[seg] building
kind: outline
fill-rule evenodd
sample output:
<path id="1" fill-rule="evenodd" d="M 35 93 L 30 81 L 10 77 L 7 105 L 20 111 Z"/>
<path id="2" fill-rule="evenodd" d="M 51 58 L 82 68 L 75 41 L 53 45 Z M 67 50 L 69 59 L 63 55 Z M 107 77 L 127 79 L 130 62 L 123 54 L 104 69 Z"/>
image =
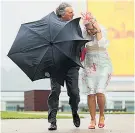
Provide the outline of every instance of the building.
<path id="1" fill-rule="evenodd" d="M 135 107 L 134 103 L 135 101 L 134 94 L 134 85 L 133 78 L 127 78 L 129 79 L 124 78 L 119 81 L 118 80 L 117 78 L 112 78 L 112 79 L 108 87 L 108 89 L 106 95 L 106 108 L 111 109 L 122 109 L 126 108 L 128 112 L 133 112 L 135 111 Z M 24 91 L 18 89 L 18 91 L 16 90 L 11 90 L 13 91 L 7 90 L 2 90 L 1 93 L 1 110 L 6 111 L 15 111 L 17 110 L 17 106 L 24 107 Z M 66 111 L 70 111 L 70 108 L 68 102 L 69 98 L 67 95 L 66 88 L 62 88 L 62 91 L 60 95 L 60 99 L 59 106 L 64 106 L 64 110 Z M 78 105 L 82 106 L 87 107 L 87 97 L 81 94 L 80 95 L 81 97 L 80 104 Z M 35 90 L 40 90 L 42 89 L 32 89 Z M 42 90 L 44 90 L 49 88 L 46 88 Z M 115 81 L 116 80 L 118 81 Z"/>

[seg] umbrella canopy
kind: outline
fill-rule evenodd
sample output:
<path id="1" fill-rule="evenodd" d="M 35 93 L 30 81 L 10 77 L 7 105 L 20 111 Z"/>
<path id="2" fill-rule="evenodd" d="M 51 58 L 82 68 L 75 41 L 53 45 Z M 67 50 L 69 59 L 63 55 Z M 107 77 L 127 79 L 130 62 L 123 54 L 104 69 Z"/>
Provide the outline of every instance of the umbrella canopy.
<path id="1" fill-rule="evenodd" d="M 79 55 L 81 47 L 88 41 L 83 39 L 81 32 L 79 28 L 79 22 L 80 18 L 77 18 L 67 22 L 62 21 L 58 18 L 54 12 L 53 12 L 48 15 L 42 19 L 38 21 L 22 24 L 14 42 L 8 54 L 8 57 L 22 69 L 23 71 L 32 81 L 40 79 L 47 77 L 55 77 L 61 85 L 64 85 L 64 76 L 70 67 L 77 66 L 82 66 L 80 62 Z"/>

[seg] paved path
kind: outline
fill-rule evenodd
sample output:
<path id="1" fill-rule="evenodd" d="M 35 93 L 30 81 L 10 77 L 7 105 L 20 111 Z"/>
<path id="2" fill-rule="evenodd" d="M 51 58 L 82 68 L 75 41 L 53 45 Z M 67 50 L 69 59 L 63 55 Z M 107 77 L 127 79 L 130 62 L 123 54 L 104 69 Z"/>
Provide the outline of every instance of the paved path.
<path id="1" fill-rule="evenodd" d="M 2 120 L 1 123 L 2 133 L 51 133 L 49 132 L 58 133 L 134 133 L 134 124 L 135 126 L 134 115 L 132 114 L 122 114 L 124 115 L 118 114 L 120 115 L 106 115 L 106 121 L 105 119 L 106 125 L 104 129 L 99 129 L 97 126 L 96 129 L 92 130 L 87 129 L 89 122 L 89 115 L 85 115 L 85 118 L 81 119 L 81 125 L 79 128 L 75 128 L 72 122 L 72 119 L 59 119 L 57 120 L 58 130 L 56 131 L 49 131 L 47 130 L 49 125 L 47 121 L 47 119 L 33 119 L 11 120 Z M 98 121 L 98 117 L 97 115 L 97 119 Z"/>

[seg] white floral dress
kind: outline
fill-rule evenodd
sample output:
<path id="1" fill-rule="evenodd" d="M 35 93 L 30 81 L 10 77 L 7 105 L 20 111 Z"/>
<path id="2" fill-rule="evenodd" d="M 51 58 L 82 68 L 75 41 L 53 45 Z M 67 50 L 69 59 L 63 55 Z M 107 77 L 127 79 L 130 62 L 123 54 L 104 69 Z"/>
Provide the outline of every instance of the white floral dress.
<path id="1" fill-rule="evenodd" d="M 87 95 L 99 93 L 105 93 L 107 85 L 108 85 L 111 76 L 112 70 L 112 64 L 107 52 L 108 51 L 91 51 L 86 53 L 85 60 L 83 61 L 84 69 L 82 68 L 80 69 L 79 74 L 79 84 L 80 92 Z M 89 39 L 93 41 L 86 43 L 86 47 L 88 46 L 92 46 L 97 45 L 98 47 L 102 47 L 107 48 L 108 44 L 109 44 L 108 42 L 105 28 L 104 28 L 101 26 L 102 37 L 101 40 L 97 41 L 96 37 L 90 37 L 85 30 L 83 33 L 83 35 L 85 39 Z"/>

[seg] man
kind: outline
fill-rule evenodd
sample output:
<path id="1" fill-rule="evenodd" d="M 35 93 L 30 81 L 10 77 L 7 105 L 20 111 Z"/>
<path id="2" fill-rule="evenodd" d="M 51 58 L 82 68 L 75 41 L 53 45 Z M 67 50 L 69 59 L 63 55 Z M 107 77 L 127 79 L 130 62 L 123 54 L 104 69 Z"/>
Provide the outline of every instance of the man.
<path id="1" fill-rule="evenodd" d="M 80 120 L 79 116 L 77 112 L 78 108 L 78 105 L 80 101 L 79 91 L 78 84 L 78 80 L 79 72 L 78 74 L 79 68 L 80 67 L 72 67 L 67 73 L 65 78 L 67 90 L 67 93 L 69 97 L 69 103 L 71 107 L 72 110 L 73 122 L 76 127 L 79 127 L 80 125 Z M 56 118 L 59 102 L 59 96 L 61 91 L 61 87 L 59 83 L 58 84 L 55 78 L 51 78 L 51 92 L 48 99 L 48 105 L 49 109 L 48 114 L 48 122 L 51 123 L 50 128 L 49 126 L 48 130 L 55 130 L 57 129 Z M 57 9 L 56 8 L 56 13 L 60 20 L 61 21 L 68 21 L 72 19 L 74 15 L 73 11 L 72 6 L 66 3 L 61 3 Z"/>

